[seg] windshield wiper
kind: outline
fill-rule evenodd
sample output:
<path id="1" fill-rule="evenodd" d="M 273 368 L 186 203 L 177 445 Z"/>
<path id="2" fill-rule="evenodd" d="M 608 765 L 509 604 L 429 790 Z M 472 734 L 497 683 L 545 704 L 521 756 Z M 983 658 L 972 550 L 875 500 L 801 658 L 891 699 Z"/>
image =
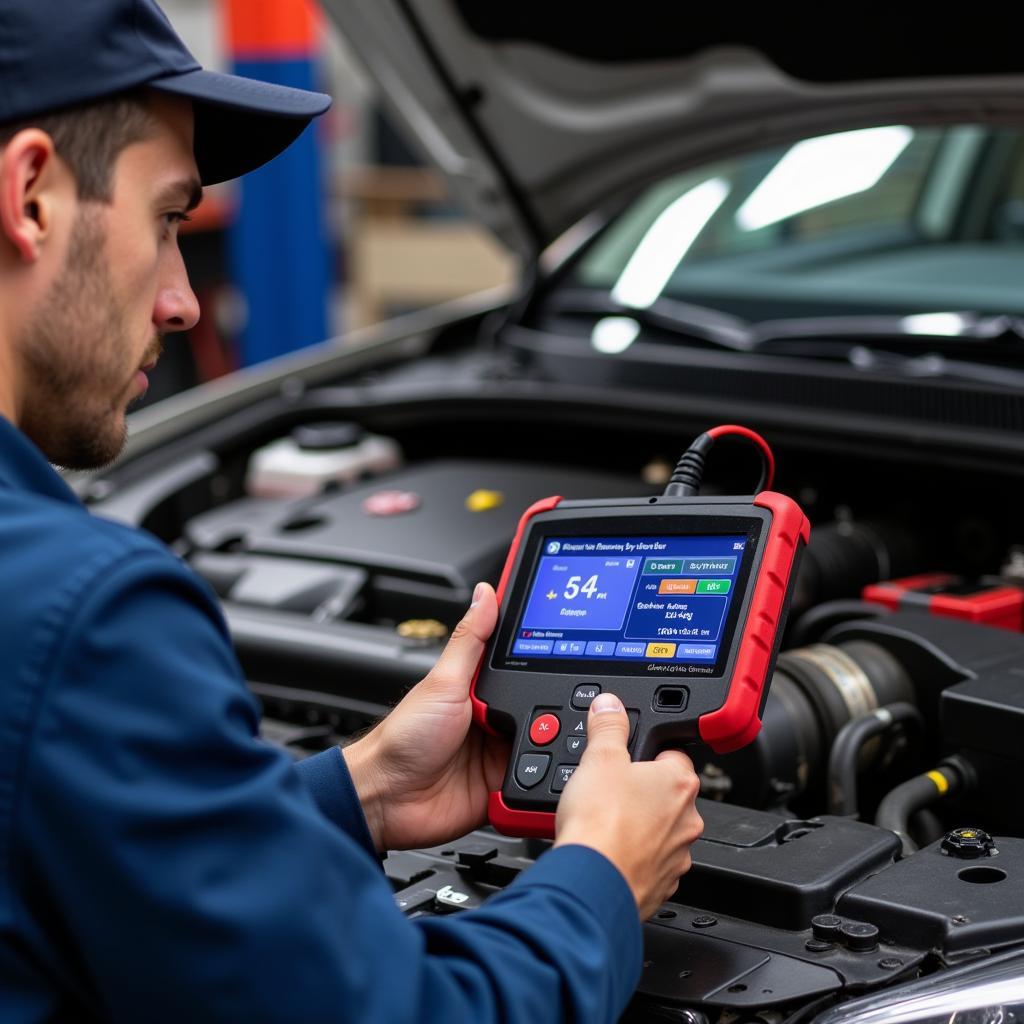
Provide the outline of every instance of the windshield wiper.
<path id="1" fill-rule="evenodd" d="M 855 368 L 866 372 L 885 373 L 917 379 L 934 379 L 957 380 L 1015 389 L 1024 389 L 1024 371 L 1002 366 L 951 358 L 935 352 L 912 356 L 877 350 L 863 345 L 851 347 L 847 355 L 848 363 Z"/>
<path id="2" fill-rule="evenodd" d="M 916 379 L 962 380 L 991 386 L 1024 388 L 1024 372 L 998 363 L 987 364 L 934 350 L 938 344 L 952 348 L 958 356 L 966 352 L 1024 359 L 1024 317 L 1009 315 L 986 315 L 970 312 L 944 312 L 904 315 L 863 315 L 801 318 L 753 323 L 715 309 L 663 297 L 643 309 L 625 306 L 602 291 L 578 289 L 552 296 L 546 309 L 557 314 L 628 317 L 643 327 L 667 332 L 688 342 L 732 351 L 831 360 L 867 373 L 884 373 Z"/>
<path id="3" fill-rule="evenodd" d="M 661 296 L 649 306 L 633 307 L 618 302 L 607 293 L 595 290 L 575 289 L 553 294 L 545 305 L 545 312 L 557 314 L 625 317 L 633 320 L 642 327 L 664 331 L 691 342 L 712 347 L 744 352 L 753 350 L 758 344 L 750 322 L 718 310 Z"/>
<path id="4" fill-rule="evenodd" d="M 904 315 L 867 315 L 812 317 L 765 321 L 752 325 L 751 331 L 755 339 L 754 347 L 760 350 L 786 351 L 801 354 L 799 343 L 844 341 L 859 342 L 869 339 L 879 339 L 918 346 L 923 342 L 960 343 L 970 348 L 979 347 L 978 343 L 992 344 L 1010 350 L 1018 348 L 1024 339 L 1024 317 L 1006 314 L 984 315 L 967 311 L 952 311 Z"/>

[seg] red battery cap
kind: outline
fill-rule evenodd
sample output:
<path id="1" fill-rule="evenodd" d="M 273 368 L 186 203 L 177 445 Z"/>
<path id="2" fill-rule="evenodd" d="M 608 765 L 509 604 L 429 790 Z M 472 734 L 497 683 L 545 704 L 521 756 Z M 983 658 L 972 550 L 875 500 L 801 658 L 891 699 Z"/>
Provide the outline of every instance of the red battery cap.
<path id="1" fill-rule="evenodd" d="M 413 492 L 394 490 L 387 490 L 378 492 L 365 499 L 362 506 L 364 513 L 368 515 L 382 517 L 394 516 L 409 513 L 418 508 L 421 503 L 420 496 Z"/>

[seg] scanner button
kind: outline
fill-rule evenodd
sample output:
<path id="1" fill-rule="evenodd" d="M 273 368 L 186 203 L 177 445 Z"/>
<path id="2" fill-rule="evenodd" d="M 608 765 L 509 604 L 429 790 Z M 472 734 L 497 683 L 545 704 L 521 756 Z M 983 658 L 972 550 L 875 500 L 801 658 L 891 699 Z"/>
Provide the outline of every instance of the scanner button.
<path id="1" fill-rule="evenodd" d="M 573 756 L 580 757 L 586 748 L 587 740 L 586 736 L 576 735 L 569 735 L 566 739 L 566 750 L 569 755 Z"/>
<path id="2" fill-rule="evenodd" d="M 677 644 L 673 643 L 660 643 L 652 642 L 647 645 L 646 657 L 650 659 L 669 659 L 674 658 Z"/>
<path id="3" fill-rule="evenodd" d="M 529 735 L 531 742 L 538 746 L 544 746 L 554 741 L 560 732 L 560 721 L 556 715 L 548 713 L 537 717 L 530 726 Z"/>
<path id="4" fill-rule="evenodd" d="M 571 706 L 577 710 L 587 710 L 593 701 L 601 692 L 601 687 L 597 685 L 589 684 L 577 686 L 574 691 L 571 700 Z"/>
<path id="5" fill-rule="evenodd" d="M 518 761 L 515 774 L 517 782 L 526 789 L 532 788 L 544 779 L 551 759 L 549 754 L 540 754 L 526 753 L 521 755 Z"/>

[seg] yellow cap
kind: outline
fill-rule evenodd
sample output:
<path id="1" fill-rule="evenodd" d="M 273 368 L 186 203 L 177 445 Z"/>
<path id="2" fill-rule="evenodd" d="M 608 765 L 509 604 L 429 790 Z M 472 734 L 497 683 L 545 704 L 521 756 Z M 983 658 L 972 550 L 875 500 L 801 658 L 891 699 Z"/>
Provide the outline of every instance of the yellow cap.
<path id="1" fill-rule="evenodd" d="M 499 491 L 480 489 L 470 494 L 466 500 L 466 508 L 472 512 L 483 512 L 495 509 L 504 504 L 504 495 Z"/>
<path id="2" fill-rule="evenodd" d="M 397 631 L 400 636 L 407 639 L 426 640 L 444 640 L 448 635 L 447 627 L 439 621 L 429 619 L 417 620 L 405 620 L 397 626 Z"/>

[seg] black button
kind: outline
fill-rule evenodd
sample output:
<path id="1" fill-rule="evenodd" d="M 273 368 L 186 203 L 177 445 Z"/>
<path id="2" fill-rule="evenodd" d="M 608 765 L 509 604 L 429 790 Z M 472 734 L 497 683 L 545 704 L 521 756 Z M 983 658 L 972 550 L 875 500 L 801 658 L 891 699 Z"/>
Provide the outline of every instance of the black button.
<path id="1" fill-rule="evenodd" d="M 859 922 L 847 922 L 841 927 L 840 938 L 851 951 L 873 951 L 877 946 L 879 935 L 879 929 L 872 924 Z"/>
<path id="2" fill-rule="evenodd" d="M 573 764 L 562 764 L 557 766 L 550 790 L 555 793 L 562 792 L 578 766 Z"/>
<path id="3" fill-rule="evenodd" d="M 495 859 L 498 855 L 498 848 L 485 841 L 473 841 L 460 845 L 457 849 L 458 863 L 472 869 L 480 868 L 489 861 Z"/>
<path id="4" fill-rule="evenodd" d="M 820 941 L 833 943 L 840 940 L 840 932 L 845 922 L 843 918 L 833 914 L 820 914 L 812 918 L 811 923 L 814 938 Z"/>
<path id="5" fill-rule="evenodd" d="M 583 715 L 573 715 L 568 718 L 565 727 L 567 738 L 571 738 L 575 736 L 587 736 L 587 717 Z M 626 709 L 629 723 L 629 734 L 627 742 L 631 743 L 636 734 L 640 715 L 638 710 Z"/>
<path id="6" fill-rule="evenodd" d="M 816 939 L 806 940 L 805 947 L 809 952 L 826 952 L 835 948 L 834 943 Z"/>
<path id="7" fill-rule="evenodd" d="M 567 753 L 577 757 L 581 756 L 586 747 L 587 739 L 585 736 L 579 736 L 571 735 L 566 738 L 565 744 Z"/>
<path id="8" fill-rule="evenodd" d="M 524 788 L 529 789 L 541 782 L 545 776 L 550 762 L 550 754 L 525 753 L 520 756 L 516 769 L 515 776 L 518 783 Z"/>
<path id="9" fill-rule="evenodd" d="M 587 710 L 593 701 L 601 692 L 601 687 L 593 684 L 576 686 L 571 699 L 571 705 L 574 709 L 581 710 Z"/>
<path id="10" fill-rule="evenodd" d="M 661 686 L 655 693 L 654 706 L 656 710 L 679 713 L 684 712 L 688 704 L 689 692 L 686 686 Z"/>

